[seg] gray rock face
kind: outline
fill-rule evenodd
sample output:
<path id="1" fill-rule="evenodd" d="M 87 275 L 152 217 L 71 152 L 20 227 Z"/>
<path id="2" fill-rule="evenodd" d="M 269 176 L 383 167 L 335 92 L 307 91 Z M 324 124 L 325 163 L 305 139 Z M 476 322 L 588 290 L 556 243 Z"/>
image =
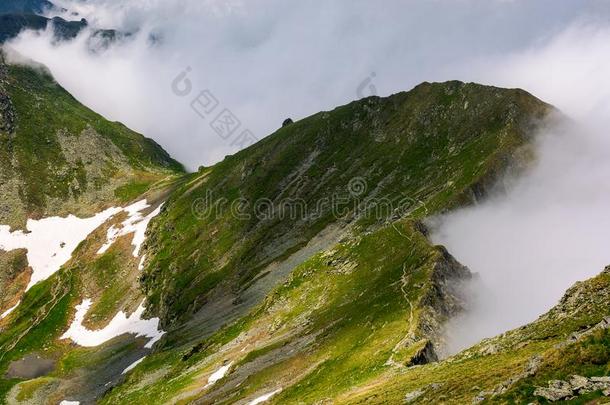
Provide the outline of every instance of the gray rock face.
<path id="1" fill-rule="evenodd" d="M 422 398 L 423 395 L 428 394 L 434 396 L 434 392 L 443 385 L 438 383 L 433 383 L 426 386 L 411 392 L 407 393 L 404 398 L 404 403 L 411 403 L 417 401 L 425 402 L 428 398 Z M 439 399 L 441 398 L 436 398 Z"/>
<path id="2" fill-rule="evenodd" d="M 571 389 L 555 388 L 547 388 L 541 387 L 536 389 L 534 395 L 542 397 L 552 402 L 567 399 L 571 397 L 573 393 Z"/>
<path id="3" fill-rule="evenodd" d="M 413 391 L 406 394 L 404 399 L 406 403 L 409 403 L 414 401 L 420 397 L 424 394 L 424 390 L 420 390 L 422 389 L 414 391 Z"/>
<path id="4" fill-rule="evenodd" d="M 436 353 L 433 345 L 431 341 L 427 340 L 425 344 L 411 359 L 407 364 L 407 366 L 411 366 L 427 364 L 429 363 L 438 361 L 438 357 Z"/>
<path id="5" fill-rule="evenodd" d="M 573 390 L 580 390 L 586 388 L 590 382 L 586 377 L 579 376 L 575 375 L 575 376 L 570 377 L 569 384 Z"/>
<path id="6" fill-rule="evenodd" d="M 9 134 L 14 133 L 15 117 L 15 113 L 10 99 L 6 93 L 2 89 L 0 86 L 0 131 Z"/>
<path id="7" fill-rule="evenodd" d="M 535 390 L 534 395 L 539 396 L 547 400 L 552 402 L 569 399 L 581 395 L 597 391 L 601 391 L 606 396 L 610 396 L 610 377 L 605 376 L 599 377 L 587 377 L 572 375 L 568 381 L 556 380 L 552 380 L 548 382 L 548 387 L 539 387 Z"/>
<path id="8" fill-rule="evenodd" d="M 447 320 L 462 312 L 465 307 L 465 301 L 460 285 L 472 277 L 470 270 L 457 261 L 444 247 L 440 247 L 440 256 L 435 265 L 431 280 L 432 287 L 427 295 L 422 298 L 422 312 L 420 316 L 420 326 L 421 336 L 417 336 L 417 341 L 422 338 L 429 339 L 433 347 L 427 353 L 439 353 L 445 345 L 445 337 L 442 326 Z M 430 361 L 436 361 L 435 356 Z"/>

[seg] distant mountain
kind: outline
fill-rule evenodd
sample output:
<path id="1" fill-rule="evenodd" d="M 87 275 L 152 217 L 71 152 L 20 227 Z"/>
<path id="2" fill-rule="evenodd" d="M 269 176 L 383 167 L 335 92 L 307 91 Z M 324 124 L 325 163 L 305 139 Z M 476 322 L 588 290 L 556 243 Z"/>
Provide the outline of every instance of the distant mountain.
<path id="1" fill-rule="evenodd" d="M 48 26 L 52 27 L 54 36 L 54 40 L 59 41 L 73 39 L 84 29 L 88 26 L 88 22 L 84 18 L 79 20 L 67 20 L 57 16 L 48 18 L 40 14 L 44 11 L 53 9 L 53 4 L 47 1 L 27 0 L 9 0 L 0 4 L 0 44 L 16 37 L 20 33 L 25 30 L 45 30 Z M 99 29 L 92 32 L 88 42 L 90 50 L 95 51 L 104 50 L 110 43 L 128 37 L 132 34 L 120 32 L 112 29 Z"/>
<path id="2" fill-rule="evenodd" d="M 38 14 L 43 12 L 54 7 L 53 3 L 46 0 L 2 0 L 0 3 L 0 14 Z"/>
<path id="3" fill-rule="evenodd" d="M 15 14 L 13 13 L 0 15 L 0 43 L 5 42 L 10 39 L 15 37 L 22 31 L 27 29 L 38 30 L 44 30 L 50 25 L 52 25 L 56 40 L 64 40 L 71 39 L 77 36 L 80 31 L 87 26 L 86 20 L 82 19 L 79 21 L 67 21 L 60 17 L 47 18 L 36 14 Z"/>

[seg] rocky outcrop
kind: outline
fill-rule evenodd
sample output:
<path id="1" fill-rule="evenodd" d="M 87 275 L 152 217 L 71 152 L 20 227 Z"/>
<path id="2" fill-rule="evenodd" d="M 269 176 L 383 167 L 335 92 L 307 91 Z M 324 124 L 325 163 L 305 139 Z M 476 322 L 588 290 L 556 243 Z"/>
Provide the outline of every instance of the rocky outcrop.
<path id="1" fill-rule="evenodd" d="M 578 282 L 568 289 L 560 301 L 557 306 L 553 307 L 548 313 L 540 317 L 538 322 L 554 323 L 572 317 L 578 316 L 602 305 L 610 300 L 610 291 L 603 288 L 599 288 L 594 284 L 589 281 L 584 282 Z M 610 266 L 606 266 L 599 277 L 610 276 Z"/>
<path id="2" fill-rule="evenodd" d="M 425 340 L 423 346 L 418 350 L 416 352 L 406 364 L 408 366 L 422 365 L 437 361 L 438 357 L 434 348 L 434 346 L 430 340 Z"/>
<path id="3" fill-rule="evenodd" d="M 428 353 L 435 353 L 427 357 L 432 361 L 437 361 L 438 354 L 444 345 L 445 338 L 443 328 L 445 322 L 463 311 L 465 307 L 465 300 L 461 288 L 462 284 L 471 279 L 472 274 L 468 268 L 460 263 L 443 247 L 437 247 L 438 255 L 433 267 L 433 271 L 430 280 L 431 284 L 421 302 L 421 312 L 418 329 L 419 333 L 431 341 L 432 346 Z"/>
<path id="4" fill-rule="evenodd" d="M 534 376 L 538 370 L 543 360 L 538 356 L 534 356 L 527 364 L 523 372 L 511 377 L 491 390 L 481 392 L 474 398 L 473 403 L 479 403 L 485 401 L 485 400 L 505 393 L 518 382 L 525 378 Z"/>
<path id="5" fill-rule="evenodd" d="M 0 131 L 11 135 L 14 131 L 15 119 L 15 113 L 10 98 L 0 89 Z"/>
<path id="6" fill-rule="evenodd" d="M 462 283 L 470 279 L 472 275 L 468 268 L 460 264 L 443 246 L 436 246 L 431 266 L 432 267 L 428 282 L 424 284 L 411 284 L 409 275 L 403 268 L 402 290 L 405 295 L 405 299 L 411 307 L 410 329 L 406 336 L 397 344 L 386 364 L 400 367 L 421 365 L 438 361 L 445 343 L 444 324 L 450 319 L 463 311 L 465 306 L 465 302 L 461 290 Z M 412 303 L 405 292 L 412 288 L 423 289 L 423 294 L 417 303 Z M 401 350 L 406 350 L 411 354 L 399 361 Z M 417 226 L 417 222 L 414 223 L 415 229 L 425 235 Z"/>
<path id="7" fill-rule="evenodd" d="M 549 401 L 554 402 L 564 400 L 569 400 L 582 395 L 598 391 L 601 391 L 604 396 L 610 396 L 610 376 L 592 377 L 585 377 L 577 375 L 572 375 L 567 381 L 559 380 L 550 380 L 547 387 L 540 387 L 536 388 L 534 395 L 541 397 Z"/>
<path id="8" fill-rule="evenodd" d="M 418 401 L 423 395 L 428 394 L 433 394 L 435 390 L 439 389 L 442 385 L 438 383 L 433 383 L 420 389 L 415 390 L 408 393 L 404 396 L 404 403 L 410 403 Z"/>

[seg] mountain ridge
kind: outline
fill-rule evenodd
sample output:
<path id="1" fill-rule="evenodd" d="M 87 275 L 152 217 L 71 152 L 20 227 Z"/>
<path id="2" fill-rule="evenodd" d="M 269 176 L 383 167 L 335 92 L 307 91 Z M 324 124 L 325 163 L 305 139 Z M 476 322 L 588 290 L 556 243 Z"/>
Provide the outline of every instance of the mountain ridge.
<path id="1" fill-rule="evenodd" d="M 525 91 L 455 81 L 420 84 L 408 92 L 359 100 L 286 125 L 256 144 L 194 173 L 186 173 L 160 146 L 117 123 L 110 123 L 80 104 L 43 71 L 0 63 L 0 138 L 6 157 L 21 153 L 40 166 L 31 168 L 42 180 L 0 163 L 0 175 L 22 182 L 23 191 L 11 194 L 24 205 L 22 219 L 75 212 L 70 204 L 89 205 L 76 188 L 56 193 L 46 185 L 67 180 L 66 173 L 86 171 L 70 180 L 70 186 L 95 184 L 96 169 L 108 163 L 118 170 L 102 205 L 91 206 L 78 213 L 94 213 L 107 204 L 123 207 L 80 242 L 69 259 L 59 270 L 24 294 L 15 310 L 0 320 L 0 397 L 11 403 L 54 403 L 69 399 L 85 403 L 245 403 L 265 400 L 271 403 L 504 402 L 543 401 L 558 386 L 585 401 L 605 395 L 593 379 L 608 374 L 608 272 L 570 288 L 558 306 L 533 323 L 484 341 L 447 359 L 440 359 L 445 322 L 465 309 L 466 300 L 460 287 L 472 274 L 443 247 L 431 244 L 424 221 L 427 217 L 484 199 L 506 172 L 522 170 L 536 159 L 533 144 L 538 130 L 560 113 Z M 157 317 L 165 335 L 150 350 L 148 337 L 126 332 L 96 347 L 83 347 L 62 338 L 85 301 L 90 306 L 82 321 L 85 328 L 104 329 L 120 314 L 131 317 L 145 303 L 148 317 Z M 24 249 L 0 253 L 0 286 L 18 291 L 29 269 Z M 123 230 L 150 216 L 150 222 L 135 254 L 135 235 Z M 569 390 L 571 373 L 583 376 L 593 391 Z M 37 365 L 35 375 L 19 371 L 23 365 Z M 36 147 L 27 149 L 19 137 L 27 137 Z"/>
<path id="2" fill-rule="evenodd" d="M 4 200 L 0 205 L 0 222 L 16 227 L 24 227 L 25 218 L 69 214 L 90 215 L 121 200 L 120 196 L 130 185 L 148 183 L 183 172 L 183 167 L 175 161 L 154 141 L 130 130 L 120 123 L 112 123 L 85 107 L 56 83 L 46 68 L 23 61 L 16 64 L 8 64 L 5 49 L 0 56 L 0 115 L 2 167 L 2 192 Z M 14 54 L 10 51 L 13 59 L 19 59 Z"/>
<path id="3" fill-rule="evenodd" d="M 243 232 L 267 234 L 285 233 L 291 246 L 287 251 L 298 248 L 333 220 L 331 210 L 326 207 L 319 213 L 314 212 L 318 204 L 326 198 L 350 196 L 347 187 L 352 179 L 362 179 L 367 184 L 358 199 L 363 200 L 377 196 L 386 199 L 398 210 L 401 199 L 408 198 L 411 206 L 423 200 L 430 214 L 441 208 L 445 209 L 481 197 L 487 184 L 521 156 L 510 156 L 530 140 L 524 134 L 531 132 L 529 118 L 516 120 L 510 114 L 518 114 L 519 109 L 533 108 L 533 122 L 551 111 L 551 107 L 539 101 L 530 105 L 527 93 L 521 90 L 501 90 L 507 97 L 500 102 L 492 103 L 500 89 L 454 81 L 434 85 L 425 83 L 407 92 L 384 98 L 370 98 L 353 102 L 329 112 L 321 112 L 282 128 L 258 143 L 191 177 L 191 182 L 185 188 L 190 204 L 179 205 L 180 217 L 171 219 L 186 229 L 226 223 L 242 228 Z M 251 211 L 260 199 L 270 199 L 278 212 L 283 199 L 305 201 L 308 210 L 295 221 L 281 219 L 236 221 L 225 212 L 223 218 L 202 218 L 193 223 L 192 204 L 199 199 L 206 200 L 208 192 L 212 193 L 212 205 L 225 198 L 229 205 L 238 198 L 248 200 Z M 243 265 L 251 267 L 250 274 L 243 274 L 244 282 L 256 276 L 257 269 L 272 260 L 262 257 L 262 263 Z M 261 261 L 257 257 L 265 254 L 258 246 L 245 255 L 244 260 Z M 177 198 L 169 200 L 160 220 L 166 218 Z M 145 289 L 149 278 L 154 285 L 156 274 L 145 270 Z M 478 107 L 474 100 L 478 91 L 484 92 L 484 101 Z M 506 122 L 488 120 L 484 114 L 494 114 Z M 441 159 L 429 153 L 434 148 L 445 153 Z M 385 213 L 381 218 L 367 218 L 372 222 L 381 222 L 391 215 Z M 484 161 L 473 160 L 471 168 L 467 166 L 468 159 L 479 159 L 478 155 L 485 156 Z M 439 123 L 434 128 L 425 121 L 433 119 Z M 162 232 L 153 232 L 153 245 Z M 424 179 L 433 177 L 434 181 L 423 185 Z M 452 190 L 437 194 L 435 188 Z M 251 242 L 256 235 L 250 234 L 246 239 Z M 466 100 L 474 105 L 469 112 Z M 178 249 L 176 251 L 191 251 L 197 248 Z M 189 260 L 186 264 L 191 268 L 196 265 Z M 180 258 L 171 254 L 170 260 L 174 261 Z M 449 144 L 454 143 L 454 150 L 449 152 Z M 418 193 L 409 195 L 409 187 Z M 304 234 L 295 229 L 305 227 Z M 455 176 L 454 184 L 446 186 Z M 484 124 L 478 128 L 477 119 Z M 504 124 L 507 131 L 499 131 Z M 456 169 L 448 169 L 450 162 Z M 239 238 L 232 229 L 232 237 Z"/>

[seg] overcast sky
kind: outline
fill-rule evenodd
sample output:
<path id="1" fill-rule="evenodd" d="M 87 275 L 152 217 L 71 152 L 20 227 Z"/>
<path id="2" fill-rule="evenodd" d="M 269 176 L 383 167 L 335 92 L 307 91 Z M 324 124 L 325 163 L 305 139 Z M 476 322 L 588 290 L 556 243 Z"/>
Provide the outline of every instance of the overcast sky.
<path id="1" fill-rule="evenodd" d="M 566 0 L 526 1 L 494 0 L 400 1 L 386 0 L 382 2 L 351 0 L 329 2 L 315 1 L 255 0 L 251 1 L 219 0 L 94 0 L 90 1 L 56 0 L 67 11 L 65 18 L 87 18 L 93 28 L 110 28 L 136 33 L 133 38 L 97 55 L 87 51 L 84 34 L 74 42 L 52 46 L 48 35 L 25 33 L 12 45 L 22 53 L 49 66 L 60 83 L 86 104 L 111 119 L 118 120 L 158 141 L 175 157 L 191 168 L 215 162 L 238 149 L 237 136 L 246 128 L 259 139 L 279 128 L 284 118 L 298 119 L 370 94 L 386 95 L 410 89 L 419 82 L 458 79 L 502 85 L 533 87 L 527 78 L 508 75 L 500 69 L 517 54 L 543 48 L 576 25 L 604 27 L 610 14 L 607 2 Z M 226 107 L 242 124 L 235 134 L 225 140 L 212 130 L 209 123 Z M 213 96 L 218 108 L 202 118 L 190 109 L 190 102 L 207 88 Z M 180 98 L 171 91 L 171 82 L 188 66 L 193 91 Z M 547 85 L 561 86 L 560 77 L 545 81 Z"/>

